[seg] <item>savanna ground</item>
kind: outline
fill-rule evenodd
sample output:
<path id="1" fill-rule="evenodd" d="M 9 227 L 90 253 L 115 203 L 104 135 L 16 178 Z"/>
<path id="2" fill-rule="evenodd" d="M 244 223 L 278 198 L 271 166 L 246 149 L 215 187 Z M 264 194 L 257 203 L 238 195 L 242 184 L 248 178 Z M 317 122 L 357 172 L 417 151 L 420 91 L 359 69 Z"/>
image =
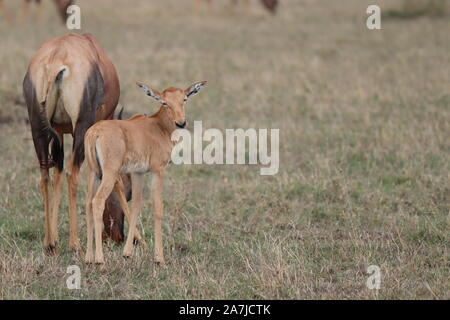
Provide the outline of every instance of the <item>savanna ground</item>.
<path id="1" fill-rule="evenodd" d="M 272 17 L 254 4 L 250 14 L 234 11 L 223 0 L 214 12 L 193 12 L 191 0 L 81 1 L 83 19 L 82 32 L 91 32 L 98 38 L 117 67 L 122 87 L 121 103 L 127 113 L 151 113 L 158 108 L 134 85 L 137 79 L 160 89 L 173 85 L 183 87 L 200 80 L 209 80 L 208 86 L 187 105 L 188 121 L 203 120 L 203 128 L 280 128 L 280 170 L 276 176 L 259 176 L 259 166 L 170 166 L 165 184 L 164 241 L 167 266 L 159 267 L 153 264 L 153 229 L 148 187 L 141 218 L 150 250 L 138 248 L 133 259 L 126 260 L 121 257 L 122 246 L 105 244 L 106 268 L 85 265 L 82 258 L 68 251 L 68 228 L 66 186 L 60 212 L 60 255 L 51 259 L 43 254 L 43 205 L 38 187 L 39 173 L 21 91 L 21 84 L 28 62 L 39 45 L 45 40 L 68 32 L 56 19 L 50 6 L 45 9 L 46 22 L 8 24 L 0 17 L 0 298 L 7 299 L 204 299 L 421 299 L 450 299 L 449 135 L 450 131 L 450 16 L 425 16 L 403 19 L 393 14 L 384 16 L 381 31 L 369 31 L 365 24 L 367 1 L 283 0 L 278 16 Z M 79 265 L 82 273 L 82 290 L 68 290 L 66 268 L 70 265 Z M 379 265 L 382 273 L 381 289 L 377 292 L 366 287 L 368 265 Z M 85 177 L 83 173 L 79 196 L 79 224 L 81 241 L 85 246 Z M 378 1 L 384 11 L 402 7 L 401 1 Z M 19 7 L 19 1 L 9 1 L 10 8 Z"/>

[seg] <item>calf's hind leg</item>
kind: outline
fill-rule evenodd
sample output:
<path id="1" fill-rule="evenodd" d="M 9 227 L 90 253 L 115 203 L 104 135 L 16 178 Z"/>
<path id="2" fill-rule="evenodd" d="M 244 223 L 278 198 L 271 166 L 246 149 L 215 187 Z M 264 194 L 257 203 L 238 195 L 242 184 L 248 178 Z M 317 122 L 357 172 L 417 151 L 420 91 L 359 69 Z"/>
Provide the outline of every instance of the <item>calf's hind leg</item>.
<path id="1" fill-rule="evenodd" d="M 116 182 L 117 176 L 114 171 L 110 171 L 104 170 L 102 180 L 100 185 L 93 199 L 92 204 L 92 208 L 94 224 L 95 234 L 95 263 L 100 264 L 104 264 L 104 258 L 102 246 L 103 219 L 103 214 L 105 206 L 105 202 L 111 193 L 113 189 Z"/>

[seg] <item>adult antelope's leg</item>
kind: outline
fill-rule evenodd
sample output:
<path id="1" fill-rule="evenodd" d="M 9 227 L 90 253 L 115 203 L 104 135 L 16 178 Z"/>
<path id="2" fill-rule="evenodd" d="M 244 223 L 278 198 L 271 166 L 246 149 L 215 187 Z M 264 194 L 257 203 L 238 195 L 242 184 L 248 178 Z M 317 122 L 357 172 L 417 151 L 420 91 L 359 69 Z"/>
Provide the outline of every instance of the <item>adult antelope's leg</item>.
<path id="1" fill-rule="evenodd" d="M 211 12 L 213 8 L 213 4 L 212 0 L 206 0 L 208 3 L 208 7 Z"/>
<path id="2" fill-rule="evenodd" d="M 47 168 L 41 168 L 41 178 L 39 186 L 44 200 L 44 204 L 45 234 L 44 241 L 45 253 L 48 255 L 52 255 L 56 254 L 56 243 L 52 241 L 53 237 L 51 233 L 52 232 L 50 214 L 50 203 L 49 186 L 50 182 L 49 171 Z"/>
<path id="3" fill-rule="evenodd" d="M 8 22 L 12 22 L 12 17 L 8 10 L 4 7 L 3 0 L 0 0 L 0 14 L 3 14 L 6 19 Z"/>
<path id="4" fill-rule="evenodd" d="M 38 157 L 40 162 L 41 168 L 41 176 L 40 187 L 41 193 L 43 197 L 44 203 L 45 229 L 45 236 L 44 241 L 45 253 L 48 255 L 54 255 L 57 253 L 56 244 L 56 238 L 53 233 L 51 214 L 51 201 L 49 191 L 51 183 L 49 173 L 48 146 L 48 142 L 45 141 L 45 138 L 39 137 L 41 138 L 36 139 L 35 144 Z"/>
<path id="5" fill-rule="evenodd" d="M 69 247 L 77 251 L 80 250 L 77 225 L 77 210 L 76 199 L 78 183 L 78 176 L 80 169 L 85 157 L 84 150 L 84 137 L 86 132 L 95 122 L 95 111 L 100 104 L 103 97 L 103 81 L 98 67 L 92 70 L 83 87 L 79 86 L 75 86 L 69 90 L 63 91 L 62 96 L 64 105 L 67 111 L 71 109 L 71 113 L 72 124 L 74 129 L 73 134 L 73 145 L 72 156 L 66 173 L 68 185 L 69 203 L 69 216 L 70 232 Z M 79 111 L 75 117 L 74 109 Z M 81 103 L 76 101 L 81 97 Z"/>
<path id="6" fill-rule="evenodd" d="M 131 214 L 129 210 L 128 204 L 126 200 L 126 195 L 125 197 L 123 182 L 121 178 L 119 177 L 115 185 L 114 190 L 115 190 L 117 194 L 119 199 L 120 205 L 124 213 L 128 223 L 129 226 L 131 222 Z M 133 243 L 135 244 L 140 243 L 142 243 L 145 247 L 146 245 L 145 241 L 140 234 L 136 226 Z"/>
<path id="7" fill-rule="evenodd" d="M 95 244 L 96 246 L 94 262 L 100 264 L 104 263 L 104 258 L 102 246 L 103 219 L 103 215 L 105 206 L 105 202 L 108 197 L 113 189 L 116 181 L 117 176 L 114 171 L 110 171 L 104 170 L 102 180 L 100 185 L 93 199 L 92 204 L 92 208 L 94 224 L 95 232 Z"/>
<path id="8" fill-rule="evenodd" d="M 133 249 L 134 235 L 136 235 L 136 226 L 137 218 L 139 214 L 141 208 L 142 202 L 143 176 L 142 174 L 133 173 L 131 176 L 132 186 L 132 206 L 128 234 L 126 243 L 124 247 L 123 254 L 124 257 L 129 257 L 133 254 Z"/>
<path id="9" fill-rule="evenodd" d="M 49 192 L 49 186 L 51 183 L 49 175 L 49 169 L 52 165 L 49 158 L 49 146 L 51 139 L 54 143 L 58 138 L 53 133 L 52 129 L 44 125 L 45 119 L 41 111 L 41 106 L 37 100 L 35 88 L 32 80 L 29 74 L 26 74 L 23 84 L 24 97 L 27 105 L 27 107 L 33 141 L 37 157 L 39 161 L 41 177 L 39 186 L 44 200 L 45 233 L 44 244 L 46 254 L 51 255 L 56 254 L 56 245 L 55 238 L 52 234 L 51 209 L 51 204 Z M 57 151 L 60 149 L 52 147 L 52 158 L 61 168 L 63 159 Z M 56 147 L 56 144 L 51 145 Z"/>
<path id="10" fill-rule="evenodd" d="M 54 255 L 57 253 L 56 249 L 56 245 L 55 238 L 52 233 L 51 218 L 51 204 L 49 191 L 51 183 L 49 173 L 49 159 L 48 144 L 49 146 L 48 138 L 36 132 L 32 122 L 32 133 L 36 151 L 39 160 L 40 166 L 41 178 L 39 186 L 44 202 L 44 215 L 45 223 L 44 221 L 45 234 L 44 243 L 45 253 L 48 255 Z"/>
<path id="11" fill-rule="evenodd" d="M 41 179 L 39 185 L 44 202 L 44 215 L 45 223 L 44 221 L 45 235 L 44 241 L 45 253 L 48 255 L 54 255 L 57 253 L 56 248 L 56 243 L 54 235 L 52 233 L 51 206 L 50 195 L 49 191 L 51 183 L 49 173 L 49 169 L 51 166 L 49 159 L 49 146 L 50 140 L 46 132 L 41 128 L 41 120 L 29 106 L 29 116 L 31 127 L 32 135 L 37 157 L 39 161 L 40 167 Z M 29 96 L 26 95 L 27 105 L 31 105 L 31 101 Z"/>
<path id="12" fill-rule="evenodd" d="M 53 174 L 53 188 L 51 208 L 51 234 L 53 238 L 50 240 L 56 244 L 58 241 L 58 218 L 61 196 L 63 169 L 59 168 L 56 163 Z M 64 152 L 63 135 L 62 133 L 58 132 L 58 136 L 60 143 L 60 155 L 63 161 L 64 156 Z"/>
<path id="13" fill-rule="evenodd" d="M 153 209 L 154 229 L 155 234 L 154 245 L 154 258 L 156 263 L 161 264 L 165 263 L 162 244 L 161 223 L 162 223 L 163 207 L 162 193 L 163 185 L 163 179 L 164 173 L 160 172 L 153 175 L 152 186 L 152 205 Z"/>
<path id="14" fill-rule="evenodd" d="M 36 3 L 37 7 L 38 17 L 39 21 L 41 22 L 45 21 L 43 19 L 43 7 L 42 2 L 41 0 L 37 0 Z"/>
<path id="15" fill-rule="evenodd" d="M 84 137 L 87 130 L 95 121 L 95 115 L 86 111 L 82 114 L 80 114 L 73 134 L 73 147 L 72 154 L 66 174 L 68 186 L 69 204 L 69 222 L 70 232 L 69 245 L 70 249 L 77 251 L 80 250 L 79 237 L 78 239 L 77 216 L 77 197 L 78 177 L 80 169 L 85 157 L 84 150 Z M 85 109 L 82 108 L 80 113 Z"/>
<path id="16" fill-rule="evenodd" d="M 69 242 L 69 249 L 76 251 L 80 250 L 79 237 L 78 239 L 77 216 L 77 206 L 76 201 L 78 182 L 78 177 L 80 169 L 80 166 L 74 163 L 75 153 L 74 153 L 71 158 L 69 165 L 67 169 L 66 176 L 68 185 L 69 207 L 69 227 L 70 231 Z"/>
<path id="17" fill-rule="evenodd" d="M 88 187 L 86 199 L 86 213 L 87 235 L 87 249 L 85 257 L 85 262 L 89 263 L 93 263 L 94 261 L 93 241 L 94 241 L 93 237 L 94 233 L 94 224 L 92 206 L 92 202 L 94 194 L 94 188 L 95 180 L 94 173 L 87 167 L 87 181 Z"/>
<path id="18" fill-rule="evenodd" d="M 30 1 L 31 0 L 24 0 L 24 3 L 22 9 L 21 16 L 21 20 L 24 21 L 26 20 L 29 15 Z"/>
<path id="19" fill-rule="evenodd" d="M 245 9 L 246 13 L 250 13 L 250 0 L 244 0 L 245 4 Z"/>
<path id="20" fill-rule="evenodd" d="M 200 10 L 202 1 L 207 2 L 208 4 L 209 11 L 210 10 L 214 9 L 213 8 L 213 4 L 212 0 L 194 0 L 195 2 L 195 6 L 197 10 Z"/>

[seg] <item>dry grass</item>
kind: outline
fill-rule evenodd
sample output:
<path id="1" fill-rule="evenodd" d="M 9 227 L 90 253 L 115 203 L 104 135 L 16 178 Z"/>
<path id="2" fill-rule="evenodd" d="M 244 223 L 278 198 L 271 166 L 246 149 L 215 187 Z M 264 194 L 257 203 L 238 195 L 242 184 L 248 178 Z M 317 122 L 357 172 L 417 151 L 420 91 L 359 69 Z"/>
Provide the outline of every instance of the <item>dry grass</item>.
<path id="1" fill-rule="evenodd" d="M 21 95 L 21 84 L 27 63 L 40 43 L 49 38 L 67 32 L 55 21 L 9 25 L 1 19 L 0 62 L 0 298 L 91 299 L 231 298 L 336 299 L 450 299 L 449 135 L 450 131 L 450 58 L 449 19 L 422 18 L 413 20 L 384 19 L 382 31 L 368 31 L 365 27 L 365 12 L 369 1 L 353 0 L 337 1 L 285 0 L 278 16 L 273 18 L 257 7 L 250 15 L 234 12 L 225 5 L 213 13 L 192 12 L 190 1 L 167 0 L 163 1 L 134 0 L 130 8 L 124 0 L 90 1 L 80 1 L 83 11 L 83 32 L 92 32 L 101 42 L 117 66 L 123 88 L 121 102 L 129 113 L 150 113 L 156 109 L 133 84 L 139 79 L 161 89 L 170 85 L 185 86 L 197 80 L 209 79 L 209 86 L 188 105 L 188 120 L 203 120 L 204 127 L 229 128 L 280 128 L 280 173 L 273 177 L 261 177 L 256 166 L 171 166 L 165 188 L 164 245 L 169 264 L 164 269 L 153 265 L 152 252 L 140 249 L 130 262 L 121 258 L 121 247 L 110 245 L 106 248 L 107 265 L 104 270 L 85 265 L 82 260 L 68 251 L 67 198 L 63 199 L 60 225 L 61 255 L 53 259 L 43 256 L 43 207 L 37 184 L 39 173 Z M 72 291 L 65 287 L 67 265 L 80 265 L 82 272 L 82 290 Z M 381 290 L 377 293 L 366 288 L 366 268 L 372 264 L 380 265 L 382 272 Z M 150 248 L 153 240 L 150 206 L 148 199 L 141 216 Z M 401 7 L 401 1 L 382 1 L 383 10 Z M 83 244 L 85 240 L 85 221 L 82 213 L 79 223 Z M 79 198 L 81 213 L 85 190 L 84 176 Z"/>

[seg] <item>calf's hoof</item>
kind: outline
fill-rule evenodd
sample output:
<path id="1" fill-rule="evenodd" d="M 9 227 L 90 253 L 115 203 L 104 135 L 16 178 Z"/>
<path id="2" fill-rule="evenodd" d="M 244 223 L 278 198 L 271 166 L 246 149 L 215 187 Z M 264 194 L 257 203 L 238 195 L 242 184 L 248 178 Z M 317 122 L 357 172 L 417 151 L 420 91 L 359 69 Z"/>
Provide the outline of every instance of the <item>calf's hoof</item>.
<path id="1" fill-rule="evenodd" d="M 132 257 L 132 251 L 124 251 L 122 255 L 125 259 L 128 259 Z"/>
<path id="2" fill-rule="evenodd" d="M 94 255 L 92 254 L 86 253 L 85 258 L 85 263 L 89 264 L 93 264 L 95 260 L 94 259 Z"/>
<path id="3" fill-rule="evenodd" d="M 164 258 L 156 257 L 154 259 L 155 264 L 159 266 L 163 266 L 165 265 L 165 261 Z"/>

